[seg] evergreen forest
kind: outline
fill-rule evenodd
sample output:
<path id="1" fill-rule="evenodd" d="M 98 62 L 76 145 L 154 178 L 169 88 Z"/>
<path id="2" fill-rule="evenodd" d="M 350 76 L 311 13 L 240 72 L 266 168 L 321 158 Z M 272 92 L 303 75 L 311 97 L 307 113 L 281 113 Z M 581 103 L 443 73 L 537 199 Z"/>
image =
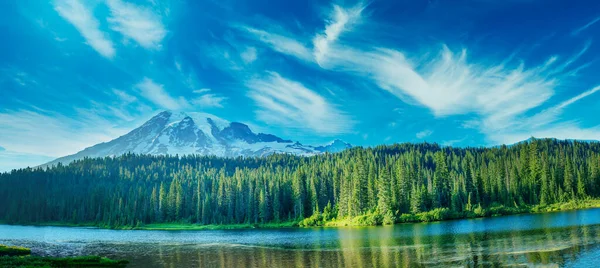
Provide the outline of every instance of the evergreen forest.
<path id="1" fill-rule="evenodd" d="M 0 221 L 7 223 L 30 224 L 61 223 L 90 225 L 113 228 L 140 227 L 150 224 L 167 223 L 208 225 L 259 224 L 290 222 L 302 226 L 325 225 L 329 222 L 342 222 L 366 225 L 389 224 L 401 222 L 438 220 L 525 212 L 535 208 L 573 202 L 583 202 L 600 198 L 600 143 L 543 139 L 531 139 L 514 145 L 485 148 L 456 148 L 427 143 L 413 144 L 406 143 L 370 148 L 357 147 L 342 152 L 305 157 L 282 154 L 251 158 L 221 158 L 206 156 L 158 156 L 127 154 L 117 157 L 87 158 L 64 165 L 42 168 L 27 168 L 0 174 Z"/>

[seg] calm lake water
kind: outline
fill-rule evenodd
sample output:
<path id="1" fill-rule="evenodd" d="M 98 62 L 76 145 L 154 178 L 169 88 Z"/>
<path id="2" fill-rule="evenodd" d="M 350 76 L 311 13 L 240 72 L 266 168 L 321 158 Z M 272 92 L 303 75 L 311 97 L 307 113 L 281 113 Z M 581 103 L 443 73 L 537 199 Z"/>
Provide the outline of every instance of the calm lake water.
<path id="1" fill-rule="evenodd" d="M 107 230 L 91 228 L 18 226 L 0 225 L 0 244 L 20 245 L 32 248 L 34 254 L 57 256 L 97 255 L 130 260 L 130 267 L 424 267 L 475 266 L 586 267 L 600 267 L 600 208 L 575 211 L 528 215 L 520 215 L 480 219 L 450 221 L 433 223 L 405 224 L 386 227 L 240 230 L 206 231 L 171 231 Z"/>

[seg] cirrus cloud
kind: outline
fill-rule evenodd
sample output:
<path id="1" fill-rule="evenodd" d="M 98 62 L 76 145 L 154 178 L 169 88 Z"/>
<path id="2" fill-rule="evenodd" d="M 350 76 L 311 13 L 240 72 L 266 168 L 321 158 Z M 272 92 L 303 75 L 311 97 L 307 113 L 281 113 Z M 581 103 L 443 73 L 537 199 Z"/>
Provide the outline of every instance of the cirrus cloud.
<path id="1" fill-rule="evenodd" d="M 359 79 L 367 79 L 381 89 L 390 93 L 406 103 L 428 108 L 437 119 L 452 116 L 467 116 L 474 119 L 465 121 L 464 126 L 477 129 L 484 134 L 490 143 L 507 143 L 514 139 L 500 137 L 523 137 L 524 133 L 531 135 L 548 135 L 557 125 L 575 137 L 600 136 L 596 128 L 583 129 L 574 121 L 568 122 L 560 121 L 558 115 L 569 104 L 593 94 L 597 90 L 591 90 L 563 103 L 564 107 L 536 115 L 537 110 L 556 100 L 556 94 L 565 83 L 589 64 L 580 62 L 592 43 L 588 41 L 578 53 L 564 59 L 556 55 L 548 56 L 544 62 L 535 64 L 527 64 L 523 61 L 516 61 L 511 57 L 495 62 L 489 58 L 472 57 L 467 48 L 455 50 L 442 43 L 432 45 L 427 54 L 416 54 L 404 51 L 399 48 L 380 47 L 375 40 L 345 41 L 341 36 L 352 32 L 357 22 L 363 23 L 362 13 L 364 9 L 361 5 L 348 8 L 334 5 L 326 19 L 324 30 L 314 34 L 312 51 L 313 57 L 307 58 L 303 40 L 289 33 L 278 33 L 276 38 L 257 29 L 250 31 L 257 34 L 257 38 L 275 51 L 294 56 L 298 59 L 310 63 L 317 63 L 323 69 L 350 74 Z M 546 121 L 538 121 L 539 117 L 547 117 Z M 289 49 L 289 44 L 294 44 L 295 49 Z M 275 42 L 282 38 L 287 42 Z M 524 120 L 531 124 L 521 125 Z"/>
<path id="2" fill-rule="evenodd" d="M 268 72 L 266 76 L 249 80 L 245 85 L 252 90 L 248 94 L 256 103 L 259 108 L 257 115 L 258 119 L 270 124 L 276 124 L 288 128 L 312 131 L 323 134 L 332 134 L 348 132 L 351 128 L 353 124 L 352 120 L 345 114 L 336 108 L 323 97 L 299 82 L 287 79 L 274 72 Z"/>
<path id="3" fill-rule="evenodd" d="M 433 134 L 433 131 L 431 130 L 425 130 L 421 131 L 417 133 L 416 134 L 416 138 L 418 139 L 422 139 L 428 137 L 432 134 Z"/>
<path id="4" fill-rule="evenodd" d="M 127 38 L 133 39 L 143 47 L 147 49 L 159 49 L 161 46 L 161 42 L 167 33 L 160 16 L 148 8 L 119 0 L 108 0 L 107 4 L 110 10 L 111 16 L 107 19 L 111 26 L 111 29 L 120 33 Z"/>
<path id="5" fill-rule="evenodd" d="M 212 93 L 208 93 L 212 90 L 205 88 L 193 91 L 197 96 L 190 98 L 186 98 L 182 96 L 174 97 L 166 90 L 163 84 L 160 84 L 147 77 L 145 77 L 133 87 L 139 92 L 139 94 L 159 108 L 171 110 L 188 110 L 194 108 L 200 109 L 207 108 L 223 108 L 223 102 L 228 98 Z"/>
<path id="6" fill-rule="evenodd" d="M 86 42 L 100 54 L 107 58 L 113 58 L 116 53 L 114 46 L 108 34 L 100 30 L 100 26 L 98 21 L 94 16 L 92 9 L 78 0 L 58 0 L 54 2 L 54 7 L 58 14 L 74 26 L 86 40 Z"/>

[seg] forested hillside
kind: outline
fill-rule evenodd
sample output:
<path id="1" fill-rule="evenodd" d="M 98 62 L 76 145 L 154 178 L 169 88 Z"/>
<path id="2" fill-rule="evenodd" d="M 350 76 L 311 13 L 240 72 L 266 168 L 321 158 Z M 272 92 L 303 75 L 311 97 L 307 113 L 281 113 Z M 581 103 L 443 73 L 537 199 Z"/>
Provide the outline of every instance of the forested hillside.
<path id="1" fill-rule="evenodd" d="M 114 158 L 85 159 L 47 169 L 22 169 L 0 175 L 0 220 L 10 223 L 47 223 L 51 222 L 84 223 L 109 227 L 140 226 L 145 224 L 167 222 L 209 224 L 263 223 L 304 220 L 303 225 L 317 225 L 327 221 L 367 217 L 372 224 L 406 221 L 422 212 L 435 211 L 453 215 L 457 217 L 482 214 L 491 207 L 516 208 L 566 202 L 600 196 L 600 143 L 593 143 L 544 139 L 525 142 L 508 147 L 482 148 L 461 148 L 441 147 L 435 144 L 402 144 L 372 148 L 354 148 L 340 153 L 303 157 L 288 155 L 274 155 L 263 158 L 222 158 L 195 156 L 153 156 L 129 154 Z"/>

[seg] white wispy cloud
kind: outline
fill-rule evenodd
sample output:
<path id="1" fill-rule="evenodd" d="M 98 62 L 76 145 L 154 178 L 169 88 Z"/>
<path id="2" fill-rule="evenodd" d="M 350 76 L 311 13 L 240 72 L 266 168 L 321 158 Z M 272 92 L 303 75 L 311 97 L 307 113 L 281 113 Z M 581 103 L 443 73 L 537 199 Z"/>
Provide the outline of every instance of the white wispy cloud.
<path id="1" fill-rule="evenodd" d="M 61 17 L 62 17 L 74 26 L 86 40 L 87 43 L 99 53 L 106 58 L 113 58 L 116 53 L 114 46 L 108 34 L 100 30 L 100 25 L 97 19 L 95 18 L 92 10 L 82 2 L 78 0 L 56 0 L 54 3 L 54 7 Z"/>
<path id="2" fill-rule="evenodd" d="M 6 149 L 0 157 L 0 170 L 7 168 L 16 168 L 45 163 L 51 157 L 58 157 L 72 154 L 92 145 L 111 140 L 140 125 L 141 116 L 152 113 L 149 107 L 139 101 L 133 92 L 113 88 L 101 89 L 105 86 L 87 80 L 86 83 L 75 86 L 69 83 L 62 85 L 61 93 L 68 92 L 81 88 L 95 89 L 96 95 L 87 102 L 75 97 L 78 101 L 62 102 L 58 99 L 52 101 L 52 107 L 60 107 L 60 109 L 49 108 L 40 102 L 30 103 L 37 100 L 19 99 L 15 96 L 8 100 L 18 103 L 19 108 L 1 107 L 0 112 L 0 140 Z M 51 98 L 58 93 L 43 93 L 48 89 L 43 85 L 56 85 L 55 81 L 47 78 L 56 79 L 56 75 L 44 73 L 42 67 L 23 76 L 29 84 L 26 93 L 39 95 L 43 98 Z M 22 70 L 11 67 L 1 70 L 5 73 L 22 73 Z M 78 81 L 78 76 L 72 76 L 68 82 Z M 0 83 L 4 79 L 0 75 Z"/>
<path id="3" fill-rule="evenodd" d="M 205 93 L 211 91 L 211 89 L 209 88 L 203 88 L 195 90 L 194 89 L 193 93 L 200 94 Z"/>
<path id="4" fill-rule="evenodd" d="M 56 158 L 54 157 L 42 155 L 23 153 L 4 150 L 0 150 L 0 172 L 8 172 L 14 169 L 24 168 L 29 167 L 34 167 L 48 162 Z"/>
<path id="5" fill-rule="evenodd" d="M 196 94 L 200 95 L 188 99 L 182 96 L 176 97 L 171 95 L 165 90 L 164 85 L 155 82 L 151 79 L 146 77 L 133 87 L 137 89 L 141 96 L 151 102 L 159 108 L 173 110 L 184 110 L 194 108 L 200 109 L 205 108 L 223 107 L 223 103 L 227 98 L 214 93 L 208 93 L 212 90 L 205 88 L 192 91 Z"/>
<path id="6" fill-rule="evenodd" d="M 593 94 L 600 91 L 600 86 L 596 86 L 586 91 L 531 116 L 524 116 L 516 118 L 510 128 L 501 129 L 498 131 L 491 131 L 483 130 L 491 141 L 496 143 L 509 144 L 517 142 L 528 138 L 532 136 L 539 138 L 579 139 L 590 140 L 600 140 L 600 125 L 588 128 L 583 128 L 579 126 L 578 122 L 573 120 L 567 121 L 561 121 L 561 115 L 566 108 L 580 100 Z"/>
<path id="7" fill-rule="evenodd" d="M 184 83 L 195 95 L 187 101 L 185 99 L 180 101 L 181 107 L 187 109 L 192 108 L 196 109 L 215 108 L 223 108 L 224 103 L 228 98 L 214 92 L 209 88 L 199 88 L 200 83 L 197 77 L 193 68 L 189 67 L 188 66 L 189 72 L 186 72 L 186 66 L 182 65 L 180 62 L 176 62 L 176 66 L 180 76 L 183 78 Z"/>
<path id="8" fill-rule="evenodd" d="M 241 27 L 241 29 L 245 31 L 249 34 L 256 39 L 261 41 L 270 46 L 274 50 L 281 53 L 298 58 L 305 61 L 313 62 L 313 56 L 311 50 L 304 44 L 298 41 L 292 37 L 276 33 L 273 31 L 266 31 L 249 27 Z"/>
<path id="9" fill-rule="evenodd" d="M 55 112 L 40 110 L 31 110 L 21 109 L 3 111 L 0 115 L 0 135 L 0 139 L 8 151 L 19 152 L 23 154 L 42 155 L 57 157 L 74 153 L 96 143 L 108 141 L 125 133 L 129 128 L 121 128 L 115 127 L 115 120 L 103 118 L 96 113 L 86 109 L 78 109 L 76 115 L 69 116 Z"/>
<path id="10" fill-rule="evenodd" d="M 142 102 L 135 96 L 125 91 L 114 88 L 105 93 L 114 101 L 108 104 L 103 104 L 92 101 L 93 113 L 102 116 L 113 116 L 121 120 L 129 122 L 136 121 L 139 115 L 152 112 L 152 108 Z"/>
<path id="11" fill-rule="evenodd" d="M 175 98 L 170 95 L 164 88 L 162 84 L 155 83 L 152 79 L 145 77 L 142 81 L 135 85 L 135 88 L 137 88 L 142 96 L 156 105 L 162 108 L 173 110 L 178 110 L 184 108 L 188 103 L 182 98 Z"/>
<path id="12" fill-rule="evenodd" d="M 591 45 L 591 41 L 587 41 L 579 52 L 574 55 L 570 57 L 563 63 L 556 67 L 551 70 L 550 75 L 558 74 L 562 73 L 579 60 L 580 60 L 583 55 L 587 52 Z M 570 73 L 576 74 L 576 72 L 583 68 L 587 67 L 588 64 L 584 64 L 580 66 L 569 72 Z M 553 63 L 558 60 L 558 56 L 552 56 L 548 61 L 548 65 Z"/>
<path id="13" fill-rule="evenodd" d="M 227 99 L 227 98 L 213 94 L 206 94 L 199 97 L 193 99 L 192 102 L 195 106 L 199 108 L 199 109 L 213 107 L 217 107 L 222 108 L 223 106 L 223 101 Z"/>
<path id="14" fill-rule="evenodd" d="M 556 106 L 556 109 L 561 109 L 561 110 L 574 103 L 580 100 L 597 92 L 600 91 L 600 86 L 597 86 L 576 96 L 563 102 Z"/>
<path id="15" fill-rule="evenodd" d="M 228 46 L 223 46 L 211 44 L 203 47 L 202 55 L 210 58 L 210 64 L 219 69 L 229 72 L 233 74 L 244 69 L 245 64 L 241 58 L 240 53 Z"/>
<path id="16" fill-rule="evenodd" d="M 526 131 L 512 131 L 501 133 L 489 133 L 488 138 L 496 144 L 513 144 L 517 142 L 522 141 L 531 137 L 542 138 L 572 139 L 585 140 L 600 140 L 600 126 L 598 126 L 587 128 L 583 128 L 575 122 L 561 122 L 550 125 L 548 125 L 542 128 Z"/>
<path id="17" fill-rule="evenodd" d="M 121 90 L 116 89 L 112 89 L 112 91 L 120 100 L 126 104 L 128 104 L 137 101 L 137 98 Z"/>
<path id="18" fill-rule="evenodd" d="M 595 18 L 586 24 L 581 27 L 577 29 L 572 32 L 572 35 L 577 35 L 583 31 L 585 31 L 587 29 L 600 21 L 600 16 Z"/>
<path id="19" fill-rule="evenodd" d="M 361 17 L 361 13 L 365 7 L 361 4 L 349 9 L 343 8 L 337 5 L 333 5 L 333 11 L 323 33 L 319 33 L 314 37 L 313 42 L 314 47 L 313 52 L 316 62 L 320 64 L 323 64 L 329 52 L 329 46 L 337 40 L 343 32 L 348 30 L 354 24 L 359 22 Z"/>
<path id="20" fill-rule="evenodd" d="M 258 119 L 268 123 L 290 128 L 312 131 L 323 134 L 334 134 L 346 132 L 352 128 L 353 122 L 347 115 L 338 110 L 323 97 L 298 82 L 287 79 L 274 72 L 269 72 L 265 77 L 249 80 L 245 85 L 251 89 L 249 95 L 256 103 L 259 108 L 257 115 Z"/>
<path id="21" fill-rule="evenodd" d="M 321 64 L 326 64 L 327 57 L 330 53 L 329 48 L 345 32 L 350 31 L 352 27 L 360 22 L 362 13 L 365 7 L 364 3 L 362 3 L 350 8 L 344 8 L 338 5 L 332 5 L 332 10 L 326 22 L 326 26 L 324 31 L 317 34 L 312 40 L 312 42 L 303 42 L 302 39 L 288 32 L 283 27 L 273 27 L 267 30 L 259 29 L 246 26 L 236 26 L 236 28 L 241 30 L 254 39 L 261 41 L 275 51 L 284 54 L 295 57 L 305 62 Z"/>
<path id="22" fill-rule="evenodd" d="M 295 40 L 290 33 L 278 33 L 275 39 L 270 32 L 253 29 L 249 31 L 258 35 L 260 40 L 275 50 L 295 57 L 306 62 L 315 62 L 325 69 L 353 74 L 357 77 L 368 79 L 380 88 L 387 91 L 407 103 L 426 107 L 438 118 L 457 115 L 468 115 L 475 116 L 466 125 L 477 128 L 492 142 L 504 142 L 508 140 L 499 138 L 503 135 L 507 137 L 538 133 L 547 134 L 547 130 L 559 125 L 577 137 L 595 133 L 595 129 L 580 129 L 575 122 L 557 122 L 558 114 L 568 105 L 597 91 L 592 90 L 565 102 L 560 106 L 544 113 L 533 116 L 527 115 L 549 103 L 563 83 L 587 65 L 578 63 L 588 50 L 592 42 L 587 42 L 579 52 L 563 60 L 554 54 L 541 64 L 528 65 L 511 57 L 495 62 L 487 58 L 471 58 L 466 48 L 456 51 L 445 45 L 433 46 L 429 54 L 412 55 L 395 48 L 382 48 L 376 44 L 377 40 L 345 41 L 339 37 L 352 31 L 357 22 L 363 22 L 361 15 L 364 8 L 359 6 L 347 8 L 334 5 L 326 19 L 324 31 L 315 33 L 313 40 L 313 58 L 306 57 L 303 42 Z M 284 37 L 285 42 L 276 42 L 272 40 Z M 529 125 L 519 125 L 520 121 L 528 121 Z M 597 22 L 591 21 L 586 28 Z"/>
<path id="23" fill-rule="evenodd" d="M 152 11 L 150 8 L 129 3 L 124 2 L 120 0 L 107 0 L 107 4 L 110 10 L 111 16 L 107 19 L 111 26 L 111 29 L 120 33 L 127 38 L 134 40 L 146 49 L 160 49 L 162 41 L 168 32 L 163 24 L 161 16 Z"/>
<path id="24" fill-rule="evenodd" d="M 240 55 L 240 56 L 244 62 L 244 63 L 249 64 L 253 62 L 257 59 L 257 51 L 255 47 L 247 47 Z"/>
<path id="25" fill-rule="evenodd" d="M 201 95 L 198 97 L 196 97 L 191 100 L 191 104 L 195 107 L 201 109 L 206 108 L 217 107 L 222 108 L 223 106 L 223 102 L 228 98 L 213 93 L 209 93 L 211 90 L 207 88 L 204 88 L 199 90 L 195 90 L 194 93 L 199 94 Z"/>
<path id="26" fill-rule="evenodd" d="M 466 49 L 457 54 L 444 45 L 439 54 L 425 62 L 413 63 L 401 52 L 389 49 L 360 50 L 338 47 L 328 61 L 330 69 L 348 72 L 371 79 L 378 86 L 405 101 L 411 103 L 417 103 L 428 108 L 438 117 L 443 116 L 473 113 L 477 113 L 488 118 L 492 121 L 498 123 L 541 104 L 552 95 L 556 81 L 543 75 L 544 66 L 537 66 L 530 68 L 520 65 L 514 68 L 501 64 L 488 66 L 468 62 Z"/>
<path id="27" fill-rule="evenodd" d="M 4 82 L 5 81 L 10 81 L 22 87 L 39 86 L 39 83 L 34 76 L 27 72 L 26 72 L 20 68 L 17 68 L 13 66 L 9 66 L 11 67 L 0 68 L 0 81 Z"/>
<path id="28" fill-rule="evenodd" d="M 422 139 L 428 137 L 432 134 L 433 134 L 433 131 L 431 130 L 425 130 L 421 131 L 417 133 L 416 134 L 416 138 L 418 139 Z"/>
<path id="29" fill-rule="evenodd" d="M 23 109 L 0 111 L 0 138 L 6 150 L 0 152 L 0 171 L 29 166 L 35 166 L 46 163 L 55 158 L 75 153 L 95 144 L 106 142 L 122 135 L 140 125 L 151 116 L 155 114 L 155 111 L 137 101 L 137 98 L 121 90 L 113 89 L 104 93 L 115 97 L 113 102 L 100 103 L 92 101 L 84 106 L 74 107 L 72 112 L 64 113 L 42 109 L 23 102 Z"/>
<path id="30" fill-rule="evenodd" d="M 176 60 L 175 65 L 179 77 L 173 79 L 177 81 L 181 81 L 183 85 L 190 89 L 193 93 L 197 93 L 197 94 L 209 91 L 211 90 L 208 88 L 202 88 L 198 89 L 201 84 L 198 79 L 195 72 L 194 68 L 189 65 L 185 64 L 180 61 Z"/>
<path id="31" fill-rule="evenodd" d="M 412 57 L 395 49 L 382 48 L 366 43 L 345 43 L 338 40 L 339 34 L 350 29 L 346 26 L 351 16 L 343 14 L 354 14 L 354 20 L 360 20 L 360 12 L 335 6 L 326 22 L 325 35 L 317 33 L 314 40 L 320 40 L 326 45 L 320 45 L 315 41 L 315 55 L 320 66 L 327 69 L 351 73 L 357 76 L 371 79 L 375 84 L 406 102 L 428 107 L 437 118 L 455 115 L 477 115 L 476 120 L 470 124 L 477 127 L 492 143 L 502 143 L 513 142 L 513 138 L 533 135 L 546 137 L 554 131 L 558 138 L 562 133 L 576 138 L 599 136 L 597 128 L 583 129 L 578 127 L 576 122 L 560 122 L 558 117 L 567 106 L 598 91 L 598 88 L 594 88 L 541 113 L 528 117 L 530 112 L 546 105 L 567 77 L 571 76 L 586 65 L 577 65 L 578 60 L 582 58 L 592 43 L 588 41 L 578 53 L 561 61 L 558 56 L 551 56 L 542 64 L 527 66 L 524 62 L 512 63 L 511 58 L 495 63 L 489 59 L 481 60 L 469 58 L 467 49 L 456 52 L 443 44 L 438 53 L 430 53 L 426 56 L 420 55 Z M 326 53 L 321 53 L 322 47 L 326 47 Z M 326 39 L 330 31 L 332 38 Z"/>

